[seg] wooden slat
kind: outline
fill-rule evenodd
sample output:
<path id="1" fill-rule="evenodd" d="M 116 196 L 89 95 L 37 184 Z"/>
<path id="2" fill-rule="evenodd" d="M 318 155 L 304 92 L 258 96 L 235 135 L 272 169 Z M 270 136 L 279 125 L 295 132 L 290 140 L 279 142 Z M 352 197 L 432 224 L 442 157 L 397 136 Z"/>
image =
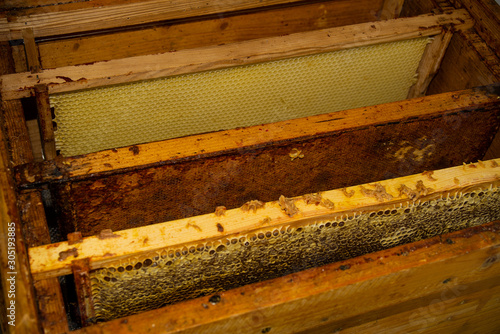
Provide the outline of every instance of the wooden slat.
<path id="1" fill-rule="evenodd" d="M 16 169 L 16 180 L 20 186 L 62 180 L 74 180 L 135 169 L 140 169 L 168 163 L 178 163 L 183 161 L 225 154 L 235 151 L 250 150 L 288 142 L 292 140 L 303 140 L 331 135 L 336 132 L 400 122 L 421 117 L 432 117 L 459 111 L 467 112 L 474 109 L 485 110 L 498 107 L 499 102 L 497 98 L 498 85 L 425 97 L 414 100 L 403 101 L 309 117 L 270 124 L 198 135 L 87 154 L 83 156 L 63 158 L 49 163 L 24 165 Z"/>
<path id="2" fill-rule="evenodd" d="M 440 69 L 430 84 L 428 89 L 427 94 L 434 94 L 459 90 L 466 89 L 478 86 L 488 85 L 500 81 L 486 65 L 483 59 L 466 37 L 469 34 L 458 33 L 453 36 L 442 62 Z M 493 62 L 495 58 L 490 58 Z"/>
<path id="3" fill-rule="evenodd" d="M 410 17 L 424 14 L 434 12 L 437 6 L 435 1 L 431 0 L 423 0 L 413 1 L 404 1 L 403 7 L 400 14 L 400 17 Z"/>
<path id="4" fill-rule="evenodd" d="M 493 0 L 450 0 L 454 3 L 456 7 L 462 7 L 467 9 L 476 22 L 474 27 L 477 32 L 497 54 L 500 54 L 500 6 Z"/>
<path id="5" fill-rule="evenodd" d="M 8 333 L 40 333 L 41 331 L 33 288 L 29 268 L 27 252 L 24 242 L 21 227 L 21 223 L 18 210 L 16 206 L 16 198 L 14 182 L 13 181 L 7 151 L 7 143 L 4 131 L 3 121 L 0 125 L 0 192 L 1 196 L 0 201 L 0 257 L 3 297 L 6 307 L 10 307 L 11 303 L 15 304 L 14 318 L 7 321 L 14 321 L 15 326 L 8 326 Z M 12 289 L 7 278 L 15 280 L 15 289 Z M 14 240 L 9 240 L 9 232 L 15 234 Z M 4 309 L 1 316 L 5 319 L 8 311 Z M 9 263 L 8 256 L 13 256 L 13 262 Z M 15 290 L 15 296 L 11 293 Z"/>
<path id="6" fill-rule="evenodd" d="M 26 16 L 11 18 L 4 17 L 0 19 L 0 41 L 22 39 L 21 30 L 32 27 L 36 37 L 61 35 L 93 30 L 106 29 L 183 18 L 242 10 L 296 2 L 300 0 L 264 0 L 260 1 L 248 0 L 239 0 L 227 2 L 222 2 L 215 0 L 208 1 L 194 0 L 177 0 L 173 1 L 159 0 L 151 0 L 138 2 L 124 3 L 118 5 L 90 8 L 68 11 L 61 11 L 33 14 Z"/>
<path id="7" fill-rule="evenodd" d="M 405 1 L 403 0 L 385 0 L 379 16 L 382 20 L 392 19 L 397 18 L 399 17 L 402 10 L 403 5 Z"/>
<path id="8" fill-rule="evenodd" d="M 43 245 L 50 244 L 50 237 L 40 191 L 38 190 L 30 190 L 19 194 L 18 205 L 20 209 L 21 213 L 23 236 L 28 247 L 33 247 Z"/>
<path id="9" fill-rule="evenodd" d="M 30 15 L 42 13 L 66 11 L 79 9 L 92 8 L 98 6 L 111 6 L 129 3 L 139 2 L 142 0 L 102 0 L 94 1 L 68 0 L 64 1 L 56 0 L 3 0 L 3 9 L 5 9 L 9 16 Z"/>
<path id="10" fill-rule="evenodd" d="M 492 143 L 492 144 L 486 153 L 484 157 L 484 159 L 491 159 L 500 158 L 500 130 L 496 135 Z"/>
<path id="11" fill-rule="evenodd" d="M 6 101 L 1 100 L 2 106 L 3 120 L 6 126 L 6 133 L 10 147 L 9 158 L 12 162 L 14 166 L 28 163 L 33 161 L 33 154 L 31 148 L 27 127 L 25 121 L 23 108 L 20 100 Z M 0 62 L 0 75 L 15 72 L 15 68 L 14 61 L 11 56 L 11 49 L 8 43 L 0 42 L 0 53 L 2 56 Z"/>
<path id="12" fill-rule="evenodd" d="M 56 151 L 55 138 L 53 124 L 47 85 L 42 84 L 38 84 L 34 87 L 38 114 L 38 122 L 40 129 L 43 151 L 45 160 L 53 160 L 56 156 Z"/>
<path id="13" fill-rule="evenodd" d="M 417 71 L 418 76 L 417 81 L 410 89 L 407 98 L 412 98 L 424 96 L 431 81 L 438 71 L 448 46 L 453 36 L 453 32 L 449 30 L 445 30 L 442 34 L 436 35 L 431 43 L 427 46 L 418 68 Z"/>
<path id="14" fill-rule="evenodd" d="M 161 53 L 191 48 L 239 42 L 250 39 L 263 38 L 319 29 L 362 23 L 376 20 L 376 13 L 381 8 L 382 0 L 357 0 L 354 5 L 352 0 L 336 0 L 302 5 L 253 13 L 199 21 L 165 25 L 142 29 L 83 37 L 42 42 L 38 44 L 41 57 L 41 62 L 44 68 L 54 68 L 143 55 Z"/>
<path id="15" fill-rule="evenodd" d="M 33 160 L 33 154 L 31 148 L 30 139 L 28 133 L 21 101 L 17 100 L 12 100 L 10 101 L 2 101 L 2 109 L 9 139 L 11 159 L 14 165 L 20 165 L 32 162 Z"/>
<path id="16" fill-rule="evenodd" d="M 58 278 L 48 278 L 50 279 L 34 281 L 34 286 L 38 301 L 38 305 L 43 328 L 43 333 L 48 334 L 60 334 L 69 332 L 68 322 L 66 316 L 66 312 L 64 306 L 64 302 Z"/>
<path id="17" fill-rule="evenodd" d="M 15 46 L 11 46 L 12 56 L 14 63 L 14 71 L 10 72 L 11 73 L 15 73 L 24 72 L 28 70 L 26 55 L 25 49 L 23 45 L 13 45 Z"/>
<path id="18" fill-rule="evenodd" d="M 40 63 L 38 47 L 35 42 L 34 32 L 32 28 L 27 28 L 22 31 L 22 37 L 23 37 L 26 54 L 27 56 L 28 68 L 31 73 L 37 73 L 41 72 L 41 67 Z"/>
<path id="19" fill-rule="evenodd" d="M 84 238 L 82 242 L 70 245 L 64 242 L 29 249 L 31 270 L 35 280 L 70 274 L 73 259 L 90 259 L 90 269 L 97 269 L 132 255 L 137 256 L 141 254 L 165 248 L 217 239 L 235 234 L 241 234 L 262 229 L 262 221 L 266 221 L 266 229 L 282 226 L 296 222 L 316 221 L 348 213 L 385 208 L 408 203 L 409 198 L 397 190 L 403 184 L 415 184 L 422 179 L 422 173 L 410 176 L 382 181 L 380 183 L 393 198 L 383 203 L 372 197 L 364 196 L 361 186 L 349 188 L 355 192 L 348 199 L 342 190 L 334 190 L 322 193 L 323 199 L 335 203 L 335 209 L 313 204 L 307 204 L 303 198 L 298 198 L 295 203 L 299 213 L 291 217 L 283 212 L 278 201 L 266 203 L 264 208 L 255 212 L 239 209 L 227 210 L 223 216 L 210 214 L 188 218 L 181 220 L 121 231 L 110 237 L 95 236 Z M 475 164 L 434 171 L 432 184 L 433 192 L 420 200 L 429 200 L 467 189 L 495 186 L 500 185 L 499 170 L 499 159 Z M 363 185 L 370 190 L 370 185 Z"/>
<path id="20" fill-rule="evenodd" d="M 470 29 L 459 33 L 464 39 L 471 49 L 475 51 L 478 55 L 481 61 L 494 76 L 496 77 L 497 81 L 500 81 L 500 61 L 499 54 L 496 54 L 489 46 L 477 33 L 474 29 Z"/>
<path id="21" fill-rule="evenodd" d="M 488 299 L 488 294 L 495 297 L 499 295 L 500 267 L 498 260 L 500 241 L 498 237 L 500 222 L 490 224 L 469 229 L 348 260 L 220 293 L 220 301 L 214 304 L 209 302 L 209 296 L 184 302 L 136 315 L 99 324 L 79 330 L 77 334 L 117 333 L 123 331 L 150 333 L 219 333 L 223 332 L 254 333 L 287 333 L 291 331 L 309 333 L 330 333 L 357 327 L 365 330 L 360 333 L 385 332 L 383 327 L 360 327 L 368 322 L 395 325 L 398 333 L 420 333 L 436 324 L 443 329 L 437 333 L 450 332 L 452 328 L 460 328 L 458 332 L 472 332 L 477 328 L 485 328 L 484 333 L 497 331 L 499 324 L 496 314 L 500 309 L 497 299 Z M 448 311 L 450 304 L 470 308 L 466 314 Z M 467 323 L 462 318 L 471 314 L 484 316 L 468 318 L 473 322 Z M 447 319 L 439 324 L 435 323 L 441 319 Z M 435 314 L 442 311 L 450 314 Z M 390 322 L 391 315 L 397 318 Z M 493 318 L 485 317 L 491 314 Z"/>
<path id="22" fill-rule="evenodd" d="M 13 99 L 29 96 L 32 92 L 35 84 L 48 84 L 49 93 L 54 93 L 162 77 L 210 70 L 300 56 L 308 54 L 338 50 L 381 43 L 435 35 L 440 33 L 443 25 L 454 25 L 457 30 L 470 28 L 473 23 L 465 10 L 458 10 L 448 14 L 430 15 L 354 25 L 294 34 L 266 39 L 261 39 L 226 45 L 185 50 L 157 55 L 140 56 L 106 62 L 100 62 L 84 66 L 67 67 L 45 70 L 36 75 L 30 73 L 16 74 L 2 76 L 2 87 L 1 92 L 4 99 Z"/>
<path id="23" fill-rule="evenodd" d="M 446 53 L 439 72 L 431 83 L 428 93 L 433 94 L 449 91 L 469 88 L 477 86 L 500 81 L 500 60 L 498 56 L 476 32 L 477 26 L 476 29 L 471 29 L 460 32 L 452 38 L 451 45 Z M 441 10 L 452 8 L 450 1 L 445 0 L 441 0 L 438 4 Z M 460 5 L 454 1 L 456 6 Z"/>
<path id="24" fill-rule="evenodd" d="M 45 280 L 41 280 L 34 282 L 35 292 L 41 321 L 44 333 L 49 334 L 55 334 L 64 333 L 69 331 L 61 288 L 57 278 L 50 278 Z M 43 205 L 41 195 L 39 191 L 29 191 L 20 194 L 18 203 L 21 213 L 22 226 L 26 244 L 31 247 L 50 244 L 50 237 Z"/>
<path id="25" fill-rule="evenodd" d="M 72 271 L 75 283 L 75 287 L 77 295 L 81 325 L 84 327 L 87 326 L 94 316 L 94 312 L 92 300 L 91 284 L 90 280 L 89 271 L 90 271 L 89 266 L 90 261 L 87 257 L 86 259 L 77 259 L 72 262 Z"/>
<path id="26" fill-rule="evenodd" d="M 0 315 L 3 333 L 40 333 L 40 326 L 28 264 L 27 253 L 24 242 L 19 214 L 16 204 L 15 186 L 12 177 L 12 166 L 34 161 L 31 150 L 22 108 L 20 101 L 2 101 L 2 107 L 0 121 L 0 220 L 0 267 L 2 279 L 0 293 L 2 301 L 0 305 L 4 311 Z M 10 73 L 14 72 L 14 64 L 8 43 L 0 42 L 0 74 Z M 14 318 L 7 318 L 7 307 L 11 306 L 11 302 L 15 302 Z M 10 286 L 6 280 L 12 276 L 15 280 L 15 295 L 12 295 Z M 15 240 L 9 240 L 9 232 L 15 232 Z M 8 255 L 14 255 L 14 263 L 8 263 Z M 13 241 L 10 248 L 8 241 Z M 8 229 L 10 228 L 14 225 L 14 231 Z M 7 323 L 13 321 L 13 326 Z M 11 269 L 10 265 L 15 265 Z M 16 274 L 6 274 L 12 272 Z M 10 253 L 14 250 L 15 254 Z"/>
<path id="27" fill-rule="evenodd" d="M 343 322 L 340 326 L 343 334 L 376 333 L 392 334 L 407 333 L 431 333 L 435 334 L 446 333 L 459 333 L 463 334 L 470 333 L 497 333 L 500 329 L 500 318 L 496 316 L 500 311 L 500 287 L 491 285 L 487 289 L 483 289 L 474 284 L 474 286 L 464 285 L 446 286 L 440 295 L 436 295 L 434 299 L 428 299 L 427 303 L 418 308 L 391 315 L 377 316 L 371 316 L 366 323 L 360 319 Z M 307 332 L 307 334 L 316 334 L 331 333 L 331 326 L 324 326 Z"/>
<path id="28" fill-rule="evenodd" d="M 32 120 L 25 121 L 28 129 L 28 132 L 31 143 L 32 150 L 34 158 L 34 162 L 39 162 L 43 161 L 43 150 L 41 140 L 40 131 L 37 118 Z"/>

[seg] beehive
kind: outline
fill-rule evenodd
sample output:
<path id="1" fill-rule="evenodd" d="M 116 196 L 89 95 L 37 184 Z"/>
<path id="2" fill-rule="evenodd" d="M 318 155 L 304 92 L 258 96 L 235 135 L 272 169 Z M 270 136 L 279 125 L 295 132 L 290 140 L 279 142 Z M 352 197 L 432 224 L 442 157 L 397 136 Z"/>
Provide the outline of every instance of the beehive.
<path id="1" fill-rule="evenodd" d="M 14 222 L 16 235 L 16 328 L 3 319 L 1 331 L 61 333 L 146 332 L 237 332 L 245 333 L 332 332 L 451 331 L 472 324 L 475 330 L 495 332 L 500 326 L 494 315 L 498 312 L 499 154 L 491 144 L 500 124 L 498 37 L 500 33 L 498 8 L 483 0 L 426 1 L 373 0 L 304 2 L 279 0 L 188 3 L 158 0 L 118 2 L 107 0 L 97 6 L 91 2 L 45 3 L 29 0 L 21 7 L 7 1 L 5 17 L 0 17 L 2 122 L 2 222 Z M 3 283 L 4 307 L 10 303 L 9 286 Z M 4 236 L 12 224 L 2 223 Z"/>

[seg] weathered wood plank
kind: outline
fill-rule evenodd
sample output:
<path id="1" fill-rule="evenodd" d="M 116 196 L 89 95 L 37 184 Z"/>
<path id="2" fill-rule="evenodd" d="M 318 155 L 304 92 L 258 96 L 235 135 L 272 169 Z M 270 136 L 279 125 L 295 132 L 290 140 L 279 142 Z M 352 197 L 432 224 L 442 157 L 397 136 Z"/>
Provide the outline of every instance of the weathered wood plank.
<path id="1" fill-rule="evenodd" d="M 459 10 L 447 14 L 435 15 L 431 14 L 412 18 L 405 18 L 353 25 L 300 33 L 265 39 L 260 39 L 225 45 L 184 50 L 164 54 L 141 56 L 95 63 L 90 65 L 69 67 L 45 70 L 36 75 L 30 73 L 3 75 L 1 93 L 6 100 L 30 96 L 35 84 L 48 84 L 49 93 L 54 93 L 162 77 L 210 70 L 287 58 L 309 54 L 339 50 L 385 42 L 402 40 L 439 34 L 443 25 L 453 25 L 458 30 L 471 28 L 473 23 L 465 10 Z"/>
<path id="2" fill-rule="evenodd" d="M 498 56 L 482 38 L 477 34 L 476 29 L 483 24 L 479 22 L 474 29 L 465 30 L 455 35 L 451 42 L 452 44 L 445 55 L 441 68 L 437 75 L 429 87 L 429 93 L 432 94 L 461 89 L 464 89 L 486 84 L 486 82 L 498 82 L 500 79 L 500 60 Z M 450 1 L 442 0 L 439 4 L 439 10 L 453 8 Z M 452 1 L 456 6 L 461 7 L 460 3 L 456 1 Z"/>
<path id="3" fill-rule="evenodd" d="M 25 50 L 28 64 L 28 68 L 31 73 L 37 73 L 41 72 L 41 67 L 40 63 L 38 47 L 35 42 L 34 33 L 32 28 L 27 28 L 22 31 L 22 35 L 24 42 Z"/>
<path id="4" fill-rule="evenodd" d="M 92 297 L 91 284 L 89 274 L 89 264 L 90 262 L 88 258 L 82 259 L 77 259 L 72 262 L 72 271 L 75 283 L 75 287 L 77 295 L 78 305 L 81 324 L 83 327 L 87 326 L 94 316 Z"/>
<path id="5" fill-rule="evenodd" d="M 57 278 L 50 278 L 46 280 L 35 281 L 34 285 L 40 318 L 44 333 L 49 334 L 55 334 L 64 333 L 69 331 L 61 288 Z M 40 192 L 36 190 L 22 193 L 19 197 L 18 205 L 20 209 L 23 233 L 27 247 L 33 247 L 43 245 L 50 244 L 50 237 L 44 209 Z"/>
<path id="6" fill-rule="evenodd" d="M 0 266 L 2 281 L 0 291 L 1 300 L 0 305 L 4 311 L 0 315 L 3 333 L 36 333 L 40 332 L 36 307 L 28 264 L 27 253 L 24 242 L 19 214 L 16 204 L 16 196 L 11 167 L 17 165 L 32 162 L 33 158 L 31 150 L 22 108 L 20 101 L 2 101 L 0 123 L 0 215 L 1 219 L 0 232 Z M 14 64 L 8 43 L 0 42 L 0 74 L 10 73 L 14 72 Z M 13 276 L 15 281 L 15 288 L 11 289 L 8 279 Z M 6 317 L 12 313 L 6 308 L 11 307 L 11 303 L 15 303 L 12 317 Z M 14 263 L 10 262 L 8 256 L 13 258 Z M 10 239 L 13 232 L 16 236 Z M 13 325 L 8 324 L 11 320 Z"/>
<path id="7" fill-rule="evenodd" d="M 15 73 L 24 72 L 28 70 L 26 55 L 25 49 L 23 45 L 13 45 L 15 46 L 11 46 L 11 52 L 14 63 L 14 71 L 8 72 L 11 73 Z"/>
<path id="8" fill-rule="evenodd" d="M 410 201 L 409 197 L 398 190 L 403 184 L 415 185 L 426 173 L 382 181 L 379 184 L 392 199 L 381 200 L 367 195 L 363 189 L 373 187 L 369 185 L 353 187 L 348 190 L 333 190 L 322 193 L 322 202 L 335 203 L 335 207 L 310 203 L 302 197 L 295 200 L 297 212 L 293 214 L 283 212 L 283 203 L 276 201 L 261 204 L 257 210 L 234 209 L 225 211 L 222 216 L 213 213 L 181 220 L 121 231 L 113 235 L 107 233 L 85 238 L 82 242 L 70 245 L 66 242 L 42 246 L 29 249 L 31 272 L 35 279 L 41 279 L 70 274 L 73 259 L 90 259 L 90 269 L 98 269 L 105 265 L 109 265 L 129 256 L 136 256 L 168 247 L 180 247 L 210 240 L 258 231 L 263 228 L 263 220 L 266 229 L 288 226 L 294 222 L 319 221 L 348 213 L 381 210 L 395 207 Z M 426 201 L 467 190 L 487 188 L 500 185 L 498 173 L 500 159 L 434 171 L 431 177 L 426 177 L 426 184 L 432 183 L 432 191 L 427 195 L 421 196 L 420 200 Z M 352 193 L 348 197 L 345 192 Z"/>
<path id="9" fill-rule="evenodd" d="M 22 105 L 19 100 L 5 101 L 1 100 L 2 106 L 3 121 L 6 127 L 6 133 L 10 151 L 8 152 L 9 158 L 15 166 L 31 162 L 33 161 L 33 154 L 31 148 L 30 141 L 26 124 Z M 11 73 L 15 73 L 15 68 L 14 61 L 11 55 L 12 50 L 8 44 L 4 42 L 0 42 L 0 54 L 2 55 L 0 63 L 0 75 Z"/>
<path id="10" fill-rule="evenodd" d="M 484 159 L 491 159 L 500 158 L 500 130 L 496 135 L 490 147 L 486 153 L 484 157 Z"/>
<path id="11" fill-rule="evenodd" d="M 32 27 L 35 37 L 61 35 L 93 30 L 105 29 L 150 23 L 168 20 L 191 17 L 277 5 L 296 2 L 300 0 L 263 0 L 257 2 L 253 0 L 241 0 L 226 2 L 215 1 L 183 0 L 168 1 L 164 0 L 151 0 L 147 1 L 123 3 L 117 5 L 86 8 L 70 11 L 58 11 L 42 13 L 35 13 L 25 16 L 8 18 L 0 16 L 0 40 L 13 40 L 22 38 L 21 30 Z"/>
<path id="12" fill-rule="evenodd" d="M 467 34 L 457 33 L 452 38 L 446 52 L 438 72 L 430 84 L 428 89 L 427 94 L 434 94 L 459 90 L 496 83 L 499 80 L 485 64 L 481 59 L 484 59 L 468 41 Z M 489 58 L 494 62 L 495 58 Z"/>
<path id="13" fill-rule="evenodd" d="M 100 0 L 89 2 L 90 1 L 70 0 L 63 2 L 59 0 L 4 0 L 2 4 L 5 11 L 9 12 L 10 16 L 14 15 L 18 15 L 21 13 L 31 14 L 53 12 L 86 8 L 92 8 L 98 6 L 109 6 L 142 1 L 140 0 Z"/>
<path id="14" fill-rule="evenodd" d="M 403 7 L 400 14 L 400 17 L 410 17 L 424 14 L 434 12 L 437 6 L 435 1 L 431 0 L 423 0 L 413 1 L 404 1 Z"/>
<path id="15" fill-rule="evenodd" d="M 488 69 L 497 79 L 497 81 L 500 81 L 500 60 L 499 55 L 495 53 L 483 39 L 476 33 L 474 29 L 468 29 L 470 30 L 462 31 L 460 34 L 471 48 L 478 54 L 480 59 L 483 63 Z"/>
<path id="16" fill-rule="evenodd" d="M 43 151 L 45 160 L 53 160 L 56 156 L 56 148 L 54 131 L 52 119 L 52 114 L 50 106 L 48 91 L 47 85 L 41 84 L 37 84 L 35 87 L 35 95 L 37 108 L 38 122 L 40 130 L 42 142 Z"/>
<path id="17" fill-rule="evenodd" d="M 500 6 L 493 0 L 451 0 L 451 2 L 455 4 L 455 7 L 462 7 L 467 9 L 476 22 L 474 27 L 477 32 L 496 53 L 496 54 L 500 54 Z"/>
<path id="18" fill-rule="evenodd" d="M 403 0 L 385 0 L 383 6 L 379 15 L 379 18 L 383 20 L 398 18 L 399 17 L 402 10 L 403 5 L 405 1 Z"/>
<path id="19" fill-rule="evenodd" d="M 359 327 L 369 333 L 373 333 L 373 327 L 369 327 L 369 321 L 385 322 L 388 317 L 402 315 L 390 324 L 398 326 L 398 332 L 413 332 L 426 328 L 428 318 L 419 317 L 420 310 L 440 306 L 440 302 L 447 304 L 475 308 L 467 313 L 489 315 L 499 311 L 498 303 L 487 299 L 487 294 L 497 297 L 499 289 L 500 268 L 498 260 L 499 234 L 500 224 L 496 222 L 484 226 L 480 226 L 438 237 L 309 270 L 279 278 L 246 286 L 221 293 L 217 303 L 210 303 L 207 296 L 136 315 L 81 329 L 75 333 L 103 333 L 124 331 L 150 333 L 212 333 L 227 332 L 250 333 L 260 332 L 289 333 L 292 327 L 296 332 L 325 333 L 318 329 L 328 329 L 328 332 Z M 476 324 L 491 331 L 498 327 L 498 321 L 489 321 L 490 326 L 476 316 L 467 328 L 472 329 Z M 447 328 L 446 323 L 461 325 L 463 312 L 460 317 L 449 319 L 440 328 Z M 403 316 L 417 314 L 409 319 Z"/>
<path id="20" fill-rule="evenodd" d="M 8 16 L 32 15 L 33 14 L 60 11 L 66 11 L 80 9 L 91 8 L 99 6 L 110 6 L 128 3 L 140 2 L 142 0 L 96 0 L 92 1 L 70 0 L 65 1 L 55 0 L 4 0 L 2 9 L 6 10 Z"/>
<path id="21" fill-rule="evenodd" d="M 61 334 L 69 332 L 68 323 L 64 306 L 64 302 L 58 278 L 48 278 L 50 279 L 34 281 L 34 287 L 36 292 L 41 319 L 44 333 L 47 334 Z"/>
<path id="22" fill-rule="evenodd" d="M 43 161 L 43 151 L 39 127 L 37 118 L 32 120 L 30 120 L 26 121 L 26 123 L 31 144 L 33 154 L 34 158 L 34 162 L 39 162 Z"/>
<path id="23" fill-rule="evenodd" d="M 418 68 L 417 71 L 418 76 L 417 81 L 410 89 L 407 98 L 411 98 L 424 96 L 430 83 L 438 71 L 445 54 L 447 48 L 453 36 L 453 32 L 448 30 L 434 37 L 433 41 L 427 46 Z"/>
<path id="24" fill-rule="evenodd" d="M 14 311 L 4 309 L 1 316 L 5 319 L 9 315 L 8 321 L 13 321 L 14 326 L 8 326 L 8 333 L 40 333 L 41 329 L 36 304 L 29 268 L 27 252 L 22 234 L 20 217 L 16 204 L 17 200 L 15 190 L 15 186 L 12 178 L 11 171 L 12 166 L 9 162 L 6 137 L 4 131 L 4 124 L 0 121 L 0 192 L 1 196 L 0 203 L 0 257 L 3 297 L 6 307 L 13 307 Z M 8 279 L 15 281 L 15 288 L 12 288 Z"/>
<path id="25" fill-rule="evenodd" d="M 500 286 L 491 286 L 487 289 L 480 289 L 476 284 L 472 285 L 456 285 L 448 286 L 439 294 L 435 295 L 433 299 L 429 298 L 417 308 L 399 313 L 391 314 L 372 314 L 363 319 L 350 319 L 339 324 L 337 328 L 342 328 L 342 332 L 346 334 L 367 333 L 385 333 L 389 334 L 410 333 L 451 333 L 455 332 L 466 333 L 496 333 L 500 328 L 500 320 L 496 315 L 500 310 L 500 305 L 497 300 L 500 296 Z M 306 332 L 313 334 L 322 334 L 331 333 L 333 326 L 329 325 Z"/>
<path id="26" fill-rule="evenodd" d="M 20 165 L 32 162 L 33 160 L 33 154 L 31 148 L 30 140 L 22 106 L 21 101 L 17 100 L 12 100 L 10 101 L 2 101 L 2 111 L 7 130 L 7 135 L 9 138 L 10 152 L 9 150 L 10 158 L 14 165 Z"/>
<path id="27" fill-rule="evenodd" d="M 296 6 L 253 13 L 192 22 L 163 25 L 150 28 L 84 37 L 43 42 L 38 44 L 43 68 L 54 68 L 143 55 L 177 51 L 184 49 L 214 45 L 233 43 L 251 39 L 273 37 L 305 31 L 362 23 L 376 20 L 376 13 L 380 9 L 382 0 L 358 0 L 354 6 L 352 0 L 337 0 Z"/>
<path id="28" fill-rule="evenodd" d="M 31 190 L 19 194 L 18 205 L 21 215 L 23 235 L 26 243 L 28 247 L 33 247 L 48 244 L 50 244 L 50 238 L 49 231 L 46 220 L 45 212 L 40 192 L 39 190 Z"/>

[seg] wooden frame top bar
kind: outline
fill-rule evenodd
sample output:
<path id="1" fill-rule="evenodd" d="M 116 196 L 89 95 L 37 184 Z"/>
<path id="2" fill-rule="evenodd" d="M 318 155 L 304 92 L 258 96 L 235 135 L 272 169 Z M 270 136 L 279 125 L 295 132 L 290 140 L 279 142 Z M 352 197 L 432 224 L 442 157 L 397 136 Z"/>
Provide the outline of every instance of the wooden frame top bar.
<path id="1" fill-rule="evenodd" d="M 4 100 L 17 99 L 33 95 L 35 84 L 47 84 L 50 94 L 137 81 L 244 65 L 337 50 L 435 35 L 440 34 L 445 26 L 452 26 L 457 30 L 472 28 L 474 23 L 466 10 L 457 10 L 444 14 L 431 14 L 415 17 L 373 22 L 293 34 L 271 38 L 253 40 L 230 44 L 177 51 L 154 55 L 149 55 L 99 62 L 87 65 L 71 66 L 45 70 L 40 73 L 34 74 L 27 72 L 1 76 L 1 95 Z"/>
<path id="2" fill-rule="evenodd" d="M 76 10 L 35 13 L 25 16 L 15 17 L 0 17 L 0 41 L 22 39 L 22 31 L 27 28 L 32 28 L 35 34 L 35 38 L 40 37 L 69 34 L 95 30 L 108 29 L 185 18 L 264 7 L 298 2 L 303 0 L 263 0 L 259 1 L 247 0 L 235 0 L 222 2 L 215 0 L 150 0 L 136 2 L 80 9 Z"/>
<path id="3" fill-rule="evenodd" d="M 321 194 L 323 200 L 335 203 L 335 208 L 322 205 L 308 204 L 303 197 L 296 198 L 295 202 L 298 212 L 291 217 L 283 211 L 278 201 L 266 203 L 256 211 L 245 211 L 240 208 L 226 211 L 224 215 L 218 215 L 214 213 L 121 231 L 105 238 L 100 235 L 84 238 L 82 242 L 69 245 L 67 241 L 29 249 L 30 267 L 35 280 L 70 274 L 72 260 L 90 258 L 90 269 L 97 269 L 117 262 L 131 256 L 138 256 L 169 247 L 178 247 L 257 231 L 264 228 L 268 229 L 285 227 L 291 224 L 319 221 L 343 215 L 411 204 L 412 201 L 398 190 L 403 185 L 407 185 L 413 189 L 419 180 L 432 189 L 429 195 L 422 197 L 421 200 L 428 200 L 473 189 L 500 185 L 500 159 L 499 159 L 434 171 L 431 178 L 425 173 L 378 182 L 388 194 L 392 195 L 392 199 L 383 201 L 366 195 L 364 190 L 374 188 L 373 184 L 352 187 L 348 189 L 327 191 Z M 346 192 L 351 194 L 347 197 Z"/>
<path id="4" fill-rule="evenodd" d="M 292 140 L 304 140 L 314 137 L 325 136 L 337 131 L 350 131 L 354 129 L 394 122 L 404 122 L 423 117 L 432 117 L 440 114 L 500 107 L 500 83 L 489 86 L 455 92 L 439 94 L 402 101 L 320 115 L 263 125 L 197 135 L 102 151 L 81 156 L 63 158 L 59 157 L 53 161 L 19 166 L 15 171 L 16 183 L 22 187 L 28 187 L 43 183 L 74 180 L 122 172 L 133 169 L 145 168 L 192 159 L 232 153 L 238 151 L 275 145 Z"/>

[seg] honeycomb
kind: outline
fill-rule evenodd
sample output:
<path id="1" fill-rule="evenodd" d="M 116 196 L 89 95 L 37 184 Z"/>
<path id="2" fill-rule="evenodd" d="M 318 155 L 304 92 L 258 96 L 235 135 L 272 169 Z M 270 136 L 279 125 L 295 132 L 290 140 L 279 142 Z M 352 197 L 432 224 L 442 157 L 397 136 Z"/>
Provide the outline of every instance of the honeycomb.
<path id="1" fill-rule="evenodd" d="M 245 235 L 235 235 L 219 240 L 173 248 L 168 248 L 140 257 L 130 258 L 112 267 L 107 267 L 91 272 L 91 288 L 95 311 L 95 321 L 105 321 L 157 308 L 184 300 L 202 296 L 252 283 L 277 277 L 415 241 L 500 219 L 500 188 L 493 188 L 455 194 L 442 198 L 390 207 L 384 210 L 349 214 L 327 220 L 257 230 Z"/>
<path id="2" fill-rule="evenodd" d="M 50 95 L 50 102 L 55 111 L 56 132 L 56 146 L 63 156 L 79 155 L 102 150 L 208 132 L 262 124 L 315 115 L 353 108 L 402 100 L 406 98 L 410 86 L 414 83 L 416 71 L 429 38 L 419 38 L 394 42 L 237 67 L 86 90 Z"/>

